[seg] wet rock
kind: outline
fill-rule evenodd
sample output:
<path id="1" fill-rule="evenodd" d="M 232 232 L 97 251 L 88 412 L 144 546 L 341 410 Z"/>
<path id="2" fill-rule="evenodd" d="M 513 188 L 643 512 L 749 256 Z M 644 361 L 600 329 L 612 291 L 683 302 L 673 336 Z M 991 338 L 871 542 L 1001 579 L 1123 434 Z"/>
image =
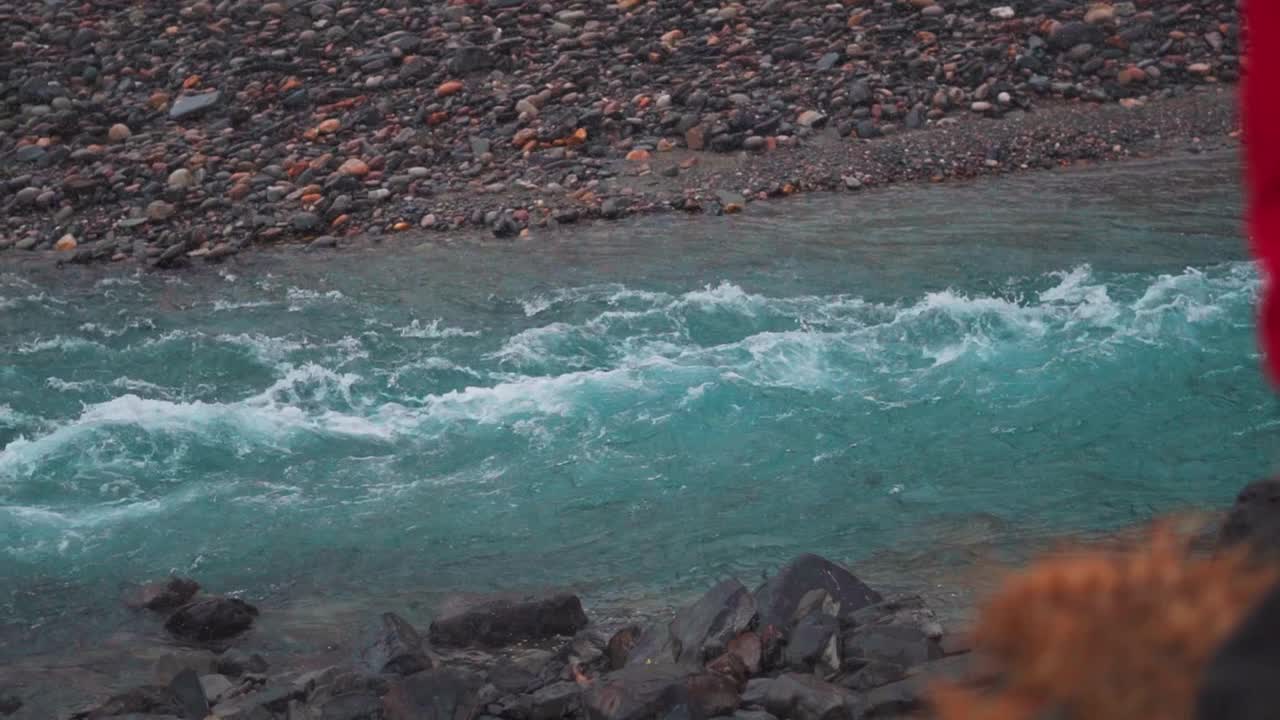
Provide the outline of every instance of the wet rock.
<path id="1" fill-rule="evenodd" d="M 557 720 L 564 718 L 576 717 L 580 714 L 581 700 L 584 688 L 575 681 L 561 681 L 541 688 L 530 694 L 520 696 L 508 712 L 525 720 Z"/>
<path id="2" fill-rule="evenodd" d="M 813 670 L 820 667 L 822 676 L 828 675 L 840 669 L 840 642 L 839 635 L 840 623 L 836 618 L 819 612 L 810 614 L 797 622 L 790 635 L 784 654 L 784 662 L 789 667 L 801 670 Z"/>
<path id="3" fill-rule="evenodd" d="M 412 625 L 394 613 L 384 613 L 380 617 L 359 654 L 359 664 L 375 673 L 407 675 L 433 668 L 435 664 L 424 648 L 421 637 Z"/>
<path id="4" fill-rule="evenodd" d="M 756 591 L 754 598 L 761 628 L 773 627 L 784 632 L 790 629 L 791 625 L 802 616 L 796 613 L 816 591 L 823 591 L 835 609 L 835 614 L 849 613 L 881 601 L 882 597 L 842 566 L 816 555 L 806 554 L 798 557 L 782 568 Z"/>
<path id="5" fill-rule="evenodd" d="M 735 679 L 714 673 L 701 673 L 690 677 L 686 681 L 687 697 L 685 701 L 693 718 L 712 718 L 731 714 L 740 704 L 740 687 Z"/>
<path id="6" fill-rule="evenodd" d="M 756 704 L 761 705 L 772 715 L 793 720 L 851 720 L 856 717 L 861 717 L 859 700 L 855 694 L 845 688 L 825 682 L 811 675 L 790 673 L 768 681 L 755 688 L 753 695 L 761 701 Z"/>
<path id="7" fill-rule="evenodd" d="M 617 631 L 610 639 L 607 646 L 607 655 L 611 669 L 616 670 L 621 668 L 625 665 L 630 654 L 640 640 L 643 631 L 638 625 L 632 625 Z"/>
<path id="8" fill-rule="evenodd" d="M 182 95 L 175 99 L 169 111 L 169 117 L 173 120 L 180 120 L 194 118 L 205 113 L 218 105 L 221 99 L 221 93 L 215 90 L 210 92 Z"/>
<path id="9" fill-rule="evenodd" d="M 1223 523 L 1219 536 L 1219 546 L 1228 547 L 1246 543 L 1261 555 L 1269 558 L 1280 559 L 1280 478 L 1254 482 L 1245 486 L 1238 494 Z"/>
<path id="10" fill-rule="evenodd" d="M 277 687 L 269 687 L 236 696 L 218 704 L 214 711 L 214 717 L 227 720 L 267 720 L 287 712 L 292 701 L 302 699 L 303 695 L 301 691 L 291 686 L 281 686 Z"/>
<path id="11" fill-rule="evenodd" d="M 676 661 L 701 665 L 726 651 L 730 641 L 754 625 L 756 617 L 755 601 L 750 591 L 737 580 L 731 579 L 720 582 L 695 603 L 681 610 L 671 622 L 669 628 L 672 639 L 672 650 Z"/>
<path id="12" fill-rule="evenodd" d="M 221 654 L 215 661 L 214 668 L 219 673 L 233 678 L 248 674 L 263 674 L 269 670 L 269 663 L 258 653 L 248 654 L 238 649 L 232 648 Z"/>
<path id="13" fill-rule="evenodd" d="M 169 688 L 174 697 L 183 709 L 183 717 L 204 719 L 209 713 L 209 702 L 198 674 L 193 669 L 188 669 L 181 672 L 171 681 Z"/>
<path id="14" fill-rule="evenodd" d="M 191 600 L 201 588 L 200 584 L 192 579 L 174 576 L 166 580 L 146 584 L 130 594 L 126 599 L 126 604 L 131 607 L 156 611 L 167 611 L 181 606 Z"/>
<path id="15" fill-rule="evenodd" d="M 928 637 L 920 628 L 907 625 L 869 625 L 857 628 L 845 634 L 843 640 L 843 653 L 848 662 L 873 661 L 885 662 L 907 667 L 918 665 L 944 657 L 944 652 L 936 639 Z"/>
<path id="16" fill-rule="evenodd" d="M 577 596 L 568 594 L 542 594 L 520 595 L 511 594 L 492 596 L 454 596 L 446 601 L 430 627 L 429 634 L 431 641 L 443 645 L 465 646 L 472 645 L 503 645 L 524 640 L 542 639 L 562 635 L 571 635 L 587 625 L 588 619 Z"/>
<path id="17" fill-rule="evenodd" d="M 862 608 L 850 613 L 841 613 L 840 620 L 847 627 L 861 627 L 876 624 L 890 624 L 916 627 L 927 637 L 937 640 L 943 636 L 944 631 L 935 614 L 927 606 L 920 596 L 912 594 L 890 596 L 876 604 Z"/>
<path id="18" fill-rule="evenodd" d="M 89 711 L 71 715 L 74 720 L 96 720 L 133 714 L 150 715 L 169 715 L 182 717 L 184 709 L 168 687 L 152 686 L 141 686 L 110 697 L 107 701 Z"/>
<path id="19" fill-rule="evenodd" d="M 598 679 L 583 695 L 583 706 L 588 720 L 646 720 L 656 717 L 662 717 L 669 711 L 687 702 L 688 694 L 687 680 L 691 671 L 686 667 L 669 664 L 639 664 L 632 665 Z"/>
<path id="20" fill-rule="evenodd" d="M 236 686 L 227 676 L 219 674 L 207 674 L 199 677 L 199 682 L 204 695 L 208 701 L 213 704 L 217 703 L 223 698 L 229 695 Z"/>
<path id="21" fill-rule="evenodd" d="M 176 611 L 165 623 L 165 628 L 174 636 L 184 640 L 206 643 L 223 641 L 240 634 L 251 627 L 258 611 L 255 607 L 237 598 L 214 597 L 189 603 Z"/>
<path id="22" fill-rule="evenodd" d="M 479 693 L 484 684 L 483 677 L 476 673 L 463 670 L 445 668 L 426 671 L 395 680 L 384 698 L 384 709 L 386 720 L 469 720 L 478 714 L 480 703 Z"/>

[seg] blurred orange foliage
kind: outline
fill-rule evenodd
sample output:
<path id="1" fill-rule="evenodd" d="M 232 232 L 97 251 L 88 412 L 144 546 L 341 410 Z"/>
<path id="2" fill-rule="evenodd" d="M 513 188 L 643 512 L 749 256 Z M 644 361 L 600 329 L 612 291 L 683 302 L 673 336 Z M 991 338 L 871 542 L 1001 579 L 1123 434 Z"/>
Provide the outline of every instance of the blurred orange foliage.
<path id="1" fill-rule="evenodd" d="M 1216 649 L 1280 576 L 1275 567 L 1252 562 L 1242 547 L 1205 557 L 1192 553 L 1189 539 L 1163 524 L 1134 546 L 1124 549 L 1097 549 L 1045 559 L 1008 579 L 981 610 L 971 638 L 982 675 L 994 681 L 983 687 L 946 683 L 934 687 L 931 699 L 936 716 L 944 720 L 1178 720 L 1191 718 L 1200 677 Z"/>

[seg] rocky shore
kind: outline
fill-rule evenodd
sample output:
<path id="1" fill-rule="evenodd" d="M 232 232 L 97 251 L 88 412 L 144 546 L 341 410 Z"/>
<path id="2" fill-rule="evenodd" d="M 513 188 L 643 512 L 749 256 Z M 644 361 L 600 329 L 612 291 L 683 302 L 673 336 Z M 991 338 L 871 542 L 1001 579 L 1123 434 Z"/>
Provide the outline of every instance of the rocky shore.
<path id="1" fill-rule="evenodd" d="M 420 626 L 393 612 L 374 613 L 324 652 L 277 657 L 264 648 L 273 646 L 271 614 L 238 597 L 205 592 L 197 581 L 175 577 L 133 588 L 123 600 L 133 613 L 156 628 L 143 655 L 156 659 L 148 684 L 121 678 L 122 657 L 89 659 L 96 650 L 87 649 L 79 671 L 106 677 L 88 696 L 65 672 L 66 661 L 41 664 L 31 676 L 0 669 L 0 717 L 158 720 L 666 720 L 730 717 L 742 720 L 851 720 L 929 716 L 931 692 L 940 685 L 983 692 L 1000 688 L 982 645 L 975 648 L 966 628 L 947 628 L 919 594 L 882 595 L 838 562 L 808 553 L 767 574 L 753 590 L 735 578 L 725 578 L 688 605 L 645 620 L 592 617 L 578 594 L 554 591 L 448 595 Z M 1181 530 L 1196 558 L 1227 557 L 1229 548 L 1256 548 L 1263 579 L 1274 569 L 1280 479 L 1245 486 L 1228 513 L 1183 515 Z M 1133 528 L 1088 546 L 1109 558 L 1144 546 L 1149 529 Z M 1061 593 L 1044 589 L 1051 600 L 1035 611 L 1060 617 L 1070 606 Z M 1160 599 L 1134 596 L 1116 607 L 1137 607 Z M 1024 578 L 1011 585 L 1036 594 L 1040 582 Z M 1054 554 L 1069 565 L 1075 551 Z M 1035 645 L 1036 637 L 1019 637 L 1016 642 Z M 1005 625 L 1019 627 L 1015 612 Z M 1088 593 L 1080 601 L 1093 608 Z"/>
<path id="2" fill-rule="evenodd" d="M 671 617 L 642 625 L 591 621 L 576 594 L 554 593 L 455 596 L 444 602 L 425 631 L 395 613 L 381 613 L 353 647 L 343 648 L 347 661 L 316 669 L 274 669 L 269 659 L 252 652 L 258 610 L 239 598 L 202 594 L 196 582 L 178 577 L 143 587 L 129 602 L 138 612 L 154 614 L 174 642 L 191 650 L 169 666 L 167 682 L 124 690 L 69 715 L 76 720 L 111 718 L 266 720 L 414 720 L 483 718 L 517 720 L 741 717 L 749 720 L 898 717 L 918 709 L 930 679 L 962 677 L 969 667 L 964 639 L 948 634 L 919 596 L 883 597 L 842 566 L 815 555 L 801 555 L 752 591 L 735 579 L 726 579 Z M 11 697 L 11 712 L 20 712 L 22 698 Z"/>
<path id="3" fill-rule="evenodd" d="M 1233 82 L 1239 78 L 1241 33 L 1234 3 L 1210 0 L 1122 2 L 1092 5 L 1071 0 L 867 0 L 833 3 L 775 0 L 716 2 L 474 0 L 446 2 L 195 0 L 179 3 L 21 3 L 0 1 L 0 22 L 9 30 L 0 60 L 0 208 L 8 220 L 0 238 L 0 256 L 38 252 L 64 262 L 125 261 L 163 267 L 223 259 L 258 245 L 288 243 L 327 247 L 403 233 L 479 229 L 514 238 L 552 226 L 659 211 L 740 212 L 752 202 L 814 190 L 851 191 L 905 181 L 936 181 L 1130 156 L 1155 146 L 1220 140 L 1235 130 Z"/>

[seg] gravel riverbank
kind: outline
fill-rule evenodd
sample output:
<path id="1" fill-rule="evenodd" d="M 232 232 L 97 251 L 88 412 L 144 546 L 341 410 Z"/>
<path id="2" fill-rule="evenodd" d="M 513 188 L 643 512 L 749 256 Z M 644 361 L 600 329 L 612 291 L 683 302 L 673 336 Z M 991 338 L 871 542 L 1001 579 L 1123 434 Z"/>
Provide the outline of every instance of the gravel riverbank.
<path id="1" fill-rule="evenodd" d="M 76 5 L 0 2 L 0 22 L 12 29 L 0 63 L 0 210 L 7 216 L 0 256 L 44 251 L 60 262 L 124 261 L 165 267 L 224 258 L 255 246 L 292 242 L 324 247 L 391 234 L 477 229 L 512 238 L 547 226 L 654 211 L 738 212 L 753 201 L 813 190 L 852 190 L 906 181 L 934 181 L 1116 158 L 1222 139 L 1234 131 L 1240 32 L 1233 3 L 1204 0 L 1088 5 L 1074 1 L 878 0 L 827 4 L 770 0 L 724 3 L 581 0 L 553 5 L 524 0 L 413 3 L 358 0 L 192 2 L 142 5 L 101 0 Z"/>

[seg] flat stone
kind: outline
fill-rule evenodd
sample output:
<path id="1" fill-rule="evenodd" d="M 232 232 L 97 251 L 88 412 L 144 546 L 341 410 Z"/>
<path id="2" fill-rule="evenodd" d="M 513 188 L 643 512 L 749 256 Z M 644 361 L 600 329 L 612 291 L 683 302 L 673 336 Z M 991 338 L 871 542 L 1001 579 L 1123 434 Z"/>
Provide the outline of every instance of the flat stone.
<path id="1" fill-rule="evenodd" d="M 217 90 L 198 94 L 184 94 L 175 99 L 168 114 L 171 120 L 178 120 L 195 117 L 217 106 L 221 99 L 221 93 Z"/>

